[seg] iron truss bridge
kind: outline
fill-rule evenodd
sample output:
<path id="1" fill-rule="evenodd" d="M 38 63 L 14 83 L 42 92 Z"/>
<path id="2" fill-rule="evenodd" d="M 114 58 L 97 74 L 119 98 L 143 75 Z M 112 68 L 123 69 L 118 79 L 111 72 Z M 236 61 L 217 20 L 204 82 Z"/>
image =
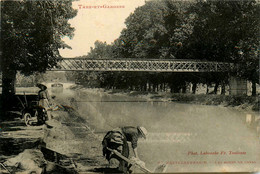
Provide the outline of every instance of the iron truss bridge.
<path id="1" fill-rule="evenodd" d="M 157 72 L 224 72 L 229 71 L 233 69 L 234 65 L 230 63 L 220 62 L 215 62 L 195 60 L 173 60 L 143 59 L 96 59 L 74 58 L 63 58 L 56 67 L 52 68 L 51 71 L 134 71 Z"/>

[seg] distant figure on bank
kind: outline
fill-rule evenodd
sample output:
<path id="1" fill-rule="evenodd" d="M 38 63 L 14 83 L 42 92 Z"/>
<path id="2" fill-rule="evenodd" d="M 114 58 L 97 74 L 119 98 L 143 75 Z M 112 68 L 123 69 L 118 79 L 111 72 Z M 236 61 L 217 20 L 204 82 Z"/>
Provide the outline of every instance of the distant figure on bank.
<path id="1" fill-rule="evenodd" d="M 39 106 L 43 107 L 47 110 L 50 109 L 50 105 L 49 100 L 50 99 L 49 96 L 47 89 L 47 87 L 45 85 L 41 84 L 37 84 L 36 86 L 41 89 L 40 90 L 38 93 L 39 101 Z"/>
<path id="2" fill-rule="evenodd" d="M 133 127 L 129 126 L 127 127 L 117 128 L 110 131 L 106 134 L 102 142 L 103 148 L 103 154 L 109 162 L 110 167 L 113 168 L 117 168 L 120 172 L 127 173 L 127 172 L 131 166 L 130 166 L 123 160 L 112 153 L 107 149 L 107 147 L 111 149 L 116 150 L 121 153 L 121 154 L 127 158 L 129 157 L 129 150 L 128 143 L 126 142 L 131 142 L 131 145 L 133 149 L 134 155 L 137 160 L 141 161 L 138 156 L 137 147 L 137 143 L 139 138 L 143 138 L 146 139 L 147 131 L 144 127 Z"/>

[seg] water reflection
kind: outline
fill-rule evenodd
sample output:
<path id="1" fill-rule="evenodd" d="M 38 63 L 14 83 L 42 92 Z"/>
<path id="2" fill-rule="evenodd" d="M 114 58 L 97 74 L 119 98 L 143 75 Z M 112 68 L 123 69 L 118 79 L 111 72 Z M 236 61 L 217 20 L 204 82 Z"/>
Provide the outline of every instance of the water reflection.
<path id="1" fill-rule="evenodd" d="M 88 120 L 97 132 L 104 132 L 116 127 L 131 125 L 141 125 L 145 127 L 149 130 L 149 134 L 146 140 L 139 141 L 140 158 L 145 161 L 148 168 L 152 168 L 161 162 L 170 162 L 167 172 L 214 171 L 212 172 L 233 171 L 248 171 L 253 169 L 260 170 L 258 164 L 260 161 L 260 155 L 259 138 L 256 133 L 256 129 L 248 125 L 254 125 L 258 117 L 257 113 L 245 113 L 232 108 L 228 108 L 219 106 L 211 106 L 184 104 L 156 100 L 148 101 L 144 98 L 121 95 L 110 95 L 102 91 L 94 90 L 81 90 L 79 92 L 64 90 L 63 98 L 73 98 L 73 100 L 68 100 L 77 110 L 84 119 Z M 246 155 L 188 155 L 188 151 L 198 152 L 198 154 L 202 151 L 215 151 L 219 152 L 240 151 L 246 152 Z M 189 162 L 199 162 L 206 161 L 206 164 L 204 163 L 193 165 Z M 254 161 L 257 163 L 245 163 L 249 161 Z M 227 163 L 231 161 L 236 161 L 236 163 Z M 243 161 L 243 164 L 239 164 L 238 161 Z"/>

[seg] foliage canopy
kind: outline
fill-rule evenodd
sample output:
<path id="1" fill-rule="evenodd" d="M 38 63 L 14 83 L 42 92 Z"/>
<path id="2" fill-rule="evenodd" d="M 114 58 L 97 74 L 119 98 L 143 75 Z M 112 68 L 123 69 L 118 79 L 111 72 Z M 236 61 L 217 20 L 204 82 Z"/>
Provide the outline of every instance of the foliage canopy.
<path id="1" fill-rule="evenodd" d="M 65 36 L 72 37 L 74 30 L 67 21 L 77 15 L 77 11 L 72 8 L 72 0 L 61 1 L 61 0 L 34 1 L 24 0 L 19 1 L 1 1 L 1 29 L 2 51 L 2 69 L 8 68 L 11 70 L 20 71 L 25 74 L 30 74 L 35 71 L 39 72 L 43 72 L 48 68 L 53 67 L 59 59 L 59 54 L 58 49 L 68 47 L 61 39 Z"/>

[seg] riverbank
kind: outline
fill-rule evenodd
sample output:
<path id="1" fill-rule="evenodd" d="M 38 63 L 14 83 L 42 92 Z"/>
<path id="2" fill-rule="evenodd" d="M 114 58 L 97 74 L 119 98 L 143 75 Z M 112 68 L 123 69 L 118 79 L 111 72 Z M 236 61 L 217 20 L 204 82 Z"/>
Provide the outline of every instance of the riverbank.
<path id="1" fill-rule="evenodd" d="M 42 143 L 44 132 L 44 125 L 39 126 L 35 126 L 27 127 L 22 119 L 18 118 L 13 119 L 15 120 L 1 121 L 0 126 L 1 126 L 0 130 L 0 161 L 1 165 L 0 169 L 0 173 L 18 173 L 36 171 L 34 172 L 38 173 L 42 171 L 42 162 L 44 161 L 43 156 L 39 151 L 38 147 Z"/>
<path id="2" fill-rule="evenodd" d="M 218 106 L 218 105 L 226 107 L 232 107 L 248 111 L 252 111 L 256 112 L 260 111 L 259 102 L 259 96 L 251 96 L 241 95 L 237 96 L 233 95 L 226 95 L 204 94 L 189 94 L 191 93 L 185 94 L 179 93 L 159 92 L 146 92 L 138 91 L 118 90 L 105 90 L 110 94 L 122 94 L 130 96 L 134 96 L 142 98 L 148 100 L 146 101 L 151 101 L 155 100 L 160 101 L 170 101 L 184 103 L 191 104 L 212 105 Z"/>
<path id="3" fill-rule="evenodd" d="M 0 169 L 0 173 L 15 173 L 20 174 L 31 173 L 33 172 L 37 174 L 55 174 L 66 173 L 71 174 L 84 172 L 97 173 L 103 173 L 102 169 L 106 170 L 106 162 L 102 155 L 102 147 L 101 143 L 103 135 L 96 135 L 85 120 L 80 117 L 76 110 L 68 107 L 65 110 L 53 111 L 51 120 L 47 121 L 45 125 L 26 127 L 23 120 L 18 118 L 13 121 L 5 121 L 1 122 L 0 145 L 0 161 L 1 165 Z"/>

